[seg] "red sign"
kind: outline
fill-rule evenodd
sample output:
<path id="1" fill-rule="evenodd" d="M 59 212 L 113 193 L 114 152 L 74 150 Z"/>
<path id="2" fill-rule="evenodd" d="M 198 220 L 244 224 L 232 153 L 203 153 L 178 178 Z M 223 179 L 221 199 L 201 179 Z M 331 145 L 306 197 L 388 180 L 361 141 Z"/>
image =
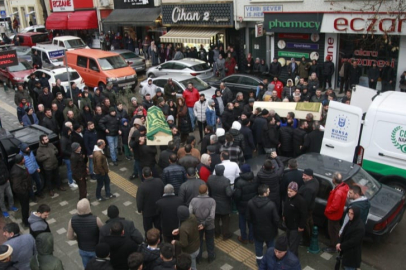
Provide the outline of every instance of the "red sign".
<path id="1" fill-rule="evenodd" d="M 58 12 L 71 11 L 83 9 L 94 8 L 93 1 L 94 0 L 50 0 L 50 5 L 53 12 Z"/>
<path id="2" fill-rule="evenodd" d="M 287 34 L 278 34 L 279 39 L 283 39 L 281 38 L 288 39 L 302 39 L 307 40 L 309 39 L 309 35 L 307 34 L 289 34 L 285 33 Z"/>
<path id="3" fill-rule="evenodd" d="M 402 33 L 403 24 L 406 20 L 406 19 L 390 18 L 380 18 L 382 19 L 374 18 L 366 18 L 356 17 L 351 19 L 342 17 L 334 19 L 334 27 L 336 31 L 345 31 L 350 30 L 356 32 L 380 32 L 393 33 L 395 32 Z"/>
<path id="4" fill-rule="evenodd" d="M 0 51 L 0 67 L 3 68 L 7 67 L 12 66 L 18 65 L 18 62 L 16 50 L 10 50 L 8 51 Z"/>

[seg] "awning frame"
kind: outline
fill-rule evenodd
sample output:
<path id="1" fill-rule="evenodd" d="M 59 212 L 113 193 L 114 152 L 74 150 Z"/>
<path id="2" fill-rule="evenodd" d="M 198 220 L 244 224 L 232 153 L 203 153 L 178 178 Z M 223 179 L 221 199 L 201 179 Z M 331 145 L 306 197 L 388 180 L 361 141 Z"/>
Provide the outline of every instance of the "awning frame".
<path id="1" fill-rule="evenodd" d="M 116 9 L 112 11 L 108 17 L 102 20 L 102 23 L 106 25 L 118 25 L 123 26 L 127 25 L 146 26 L 155 26 L 155 20 L 160 16 L 161 12 L 161 7 L 155 7 L 153 8 L 149 8 L 127 9 Z"/>
<path id="2" fill-rule="evenodd" d="M 210 44 L 212 37 L 220 33 L 225 32 L 221 29 L 217 28 L 207 28 L 189 27 L 191 28 L 183 27 L 173 28 L 164 35 L 160 37 L 160 43 L 182 43 L 205 44 Z"/>

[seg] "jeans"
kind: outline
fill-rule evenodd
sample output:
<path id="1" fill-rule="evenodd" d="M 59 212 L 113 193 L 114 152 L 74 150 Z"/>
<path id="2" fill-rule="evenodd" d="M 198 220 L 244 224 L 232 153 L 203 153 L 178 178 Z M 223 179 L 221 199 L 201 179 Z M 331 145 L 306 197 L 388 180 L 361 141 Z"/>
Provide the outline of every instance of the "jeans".
<path id="1" fill-rule="evenodd" d="M 247 222 L 246 219 L 245 214 L 241 213 L 239 213 L 239 226 L 242 240 L 247 240 L 252 241 L 254 240 L 253 235 L 253 228 L 252 224 Z M 247 239 L 247 224 L 248 226 L 249 234 Z"/>
<path id="2" fill-rule="evenodd" d="M 8 180 L 6 183 L 0 186 L 0 207 L 2 212 L 7 212 L 7 209 L 5 205 L 5 196 L 7 196 L 8 201 L 8 205 L 9 207 L 13 207 L 14 205 L 14 200 L 11 188 L 10 183 Z"/>
<path id="3" fill-rule="evenodd" d="M 118 142 L 118 136 L 106 136 L 106 140 L 107 140 L 109 146 L 110 154 L 112 161 L 115 162 L 117 161 L 117 153 L 116 153 Z"/>
<path id="4" fill-rule="evenodd" d="M 88 158 L 89 161 L 88 166 L 90 175 L 93 175 L 94 173 L 94 169 L 93 158 L 88 157 L 90 158 Z"/>
<path id="5" fill-rule="evenodd" d="M 192 131 L 194 130 L 195 124 L 195 119 L 193 107 L 188 107 L 188 111 L 190 118 L 192 127 Z"/>
<path id="6" fill-rule="evenodd" d="M 63 160 L 65 164 L 67 169 L 67 173 L 68 183 L 71 184 L 73 183 L 72 175 L 71 164 L 70 159 L 63 159 Z"/>
<path id="7" fill-rule="evenodd" d="M 255 247 L 256 260 L 259 267 L 261 261 L 263 257 L 263 247 L 264 241 L 259 241 L 254 239 Z M 265 241 L 268 250 L 270 247 L 274 247 L 274 240 L 269 240 L 271 241 Z"/>
<path id="8" fill-rule="evenodd" d="M 134 159 L 133 174 L 139 177 L 142 182 L 144 180 L 142 176 L 142 169 L 140 165 L 140 162 L 139 161 Z"/>
<path id="9" fill-rule="evenodd" d="M 196 251 L 191 254 L 190 254 L 192 262 L 191 265 L 191 269 L 193 270 L 197 270 L 196 263 L 196 259 L 200 251 L 200 249 L 199 249 Z"/>
<path id="10" fill-rule="evenodd" d="M 30 175 L 32 180 L 32 186 L 30 192 L 30 197 L 32 197 L 34 196 L 33 187 L 34 182 L 35 182 L 37 191 L 34 193 L 37 195 L 41 194 L 42 188 L 43 190 L 43 185 L 39 174 L 38 171 L 35 171 L 34 173 Z"/>
<path id="11" fill-rule="evenodd" d="M 96 197 L 97 199 L 101 198 L 101 190 L 104 184 L 106 197 L 110 197 L 111 193 L 110 192 L 110 179 L 108 175 L 109 174 L 103 175 L 98 175 L 96 174 L 97 183 L 96 192 Z"/>
<path id="12" fill-rule="evenodd" d="M 87 251 L 86 251 L 79 249 L 79 253 L 82 259 L 82 262 L 85 269 L 88 263 L 91 259 L 96 257 L 96 256 L 95 252 Z"/>
<path id="13" fill-rule="evenodd" d="M 202 258 L 203 248 L 204 244 L 203 237 L 204 236 L 206 244 L 206 248 L 208 253 L 208 258 L 213 259 L 215 256 L 214 247 L 215 249 L 214 240 L 214 233 L 215 229 L 206 230 L 208 229 L 204 229 L 199 231 L 200 239 L 200 251 L 197 257 L 198 261 L 199 260 Z"/>
<path id="14" fill-rule="evenodd" d="M 56 185 L 59 189 L 61 187 L 61 183 L 59 175 L 59 171 L 58 167 L 52 170 L 44 170 L 45 178 L 46 185 L 49 191 L 51 191 L 54 189 L 53 185 Z"/>

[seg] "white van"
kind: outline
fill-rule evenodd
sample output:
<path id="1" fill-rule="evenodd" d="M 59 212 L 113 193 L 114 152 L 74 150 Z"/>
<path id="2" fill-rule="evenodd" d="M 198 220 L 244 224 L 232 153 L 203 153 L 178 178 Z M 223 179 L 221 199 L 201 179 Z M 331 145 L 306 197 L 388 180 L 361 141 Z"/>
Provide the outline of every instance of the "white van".
<path id="1" fill-rule="evenodd" d="M 362 96 L 367 106 L 354 106 L 331 101 L 329 108 L 322 145 L 321 154 L 332 156 L 341 159 L 359 164 L 379 181 L 402 191 L 406 192 L 406 112 L 405 108 L 406 100 L 406 93 L 394 91 L 389 91 L 382 93 L 378 93 L 373 89 L 375 95 L 368 99 L 366 94 Z M 353 93 L 356 97 L 359 86 Z M 366 112 L 364 120 L 362 120 L 364 112 Z M 350 101 L 352 105 L 353 97 Z M 354 102 L 358 99 L 354 97 Z"/>
<path id="2" fill-rule="evenodd" d="M 61 49 L 61 47 L 67 50 L 78 49 L 85 48 L 89 48 L 81 38 L 73 36 L 55 36 L 52 41 L 52 45 L 59 46 Z"/>
<path id="3" fill-rule="evenodd" d="M 64 49 L 57 46 L 52 45 L 48 44 L 36 44 L 38 45 L 32 47 L 31 50 L 33 56 L 36 50 L 38 54 L 41 58 L 43 67 L 46 68 L 52 68 L 62 66 L 64 66 L 64 57 L 65 51 Z"/>

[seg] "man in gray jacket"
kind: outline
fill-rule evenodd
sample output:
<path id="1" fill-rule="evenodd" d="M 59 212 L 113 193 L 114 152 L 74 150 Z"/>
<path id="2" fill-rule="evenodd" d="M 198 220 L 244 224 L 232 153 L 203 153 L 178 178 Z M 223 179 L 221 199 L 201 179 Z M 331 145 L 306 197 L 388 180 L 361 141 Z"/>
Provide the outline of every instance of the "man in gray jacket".
<path id="1" fill-rule="evenodd" d="M 196 173 L 195 168 L 191 167 L 190 166 L 187 170 L 187 181 L 183 183 L 180 187 L 178 196 L 180 197 L 186 206 L 189 206 L 191 200 L 199 195 L 199 186 L 206 183 L 202 180 L 198 178 L 196 178 Z"/>
<path id="2" fill-rule="evenodd" d="M 200 237 L 200 251 L 196 259 L 198 263 L 202 259 L 203 245 L 203 235 L 206 240 L 206 246 L 208 254 L 208 262 L 211 263 L 216 257 L 214 250 L 214 229 L 215 227 L 214 222 L 215 216 L 216 204 L 215 200 L 208 195 L 208 188 L 206 184 L 202 184 L 199 188 L 199 195 L 193 199 L 190 203 L 189 208 L 190 213 L 195 215 L 198 221 L 199 227 L 198 226 Z"/>

